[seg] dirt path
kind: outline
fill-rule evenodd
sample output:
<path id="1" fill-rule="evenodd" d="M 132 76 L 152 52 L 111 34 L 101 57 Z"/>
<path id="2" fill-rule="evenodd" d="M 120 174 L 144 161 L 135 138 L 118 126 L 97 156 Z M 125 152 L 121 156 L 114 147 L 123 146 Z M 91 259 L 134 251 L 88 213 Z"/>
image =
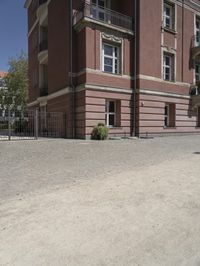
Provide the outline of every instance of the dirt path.
<path id="1" fill-rule="evenodd" d="M 77 182 L 54 186 L 53 189 L 46 188 L 22 195 L 17 195 L 4 201 L 0 206 L 0 265 L 29 266 L 57 265 L 76 266 L 110 266 L 114 265 L 121 266 L 181 266 L 195 266 L 200 265 L 200 192 L 199 156 L 195 154 L 189 154 L 153 165 L 148 165 L 143 169 L 139 167 L 134 170 L 123 170 L 119 173 L 108 172 L 100 178 L 81 179 Z"/>

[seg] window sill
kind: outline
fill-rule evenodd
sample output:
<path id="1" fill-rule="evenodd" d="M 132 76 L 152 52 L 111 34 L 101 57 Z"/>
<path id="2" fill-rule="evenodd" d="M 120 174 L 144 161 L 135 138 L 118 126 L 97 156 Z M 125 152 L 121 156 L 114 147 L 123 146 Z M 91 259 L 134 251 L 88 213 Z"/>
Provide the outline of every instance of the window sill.
<path id="1" fill-rule="evenodd" d="M 162 79 L 166 82 L 173 83 L 175 83 L 175 80 L 170 80 Z"/>
<path id="2" fill-rule="evenodd" d="M 102 71 L 102 73 L 116 76 L 122 76 L 122 74 L 120 73 L 114 73 L 110 72 Z"/>
<path id="3" fill-rule="evenodd" d="M 123 127 L 117 126 L 108 126 L 106 127 L 110 130 L 115 129 L 123 129 Z"/>
<path id="4" fill-rule="evenodd" d="M 176 129 L 176 126 L 166 126 L 168 127 L 164 126 L 163 129 Z"/>
<path id="5" fill-rule="evenodd" d="M 172 34 L 177 35 L 177 31 L 176 30 L 164 27 L 162 27 L 163 30 L 167 32 Z"/>

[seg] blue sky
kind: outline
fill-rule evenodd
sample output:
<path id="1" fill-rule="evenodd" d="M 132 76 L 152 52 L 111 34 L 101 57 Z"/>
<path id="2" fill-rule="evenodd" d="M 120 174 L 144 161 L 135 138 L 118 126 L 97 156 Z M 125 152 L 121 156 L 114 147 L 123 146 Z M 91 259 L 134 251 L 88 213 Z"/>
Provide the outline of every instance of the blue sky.
<path id="1" fill-rule="evenodd" d="M 20 54 L 21 50 L 27 51 L 27 20 L 26 11 L 23 6 L 24 4 L 24 0 L 0 0 L 0 29 L 1 33 L 0 38 L 0 70 L 8 70 L 8 66 L 7 63 L 9 58 Z"/>

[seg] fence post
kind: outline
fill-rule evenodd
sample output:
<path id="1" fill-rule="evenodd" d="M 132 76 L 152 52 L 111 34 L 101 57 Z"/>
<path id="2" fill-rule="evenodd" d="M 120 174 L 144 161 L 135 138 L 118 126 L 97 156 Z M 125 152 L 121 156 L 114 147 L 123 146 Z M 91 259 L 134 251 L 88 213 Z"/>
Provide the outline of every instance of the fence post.
<path id="1" fill-rule="evenodd" d="M 38 137 L 38 110 L 36 107 L 35 114 L 34 128 L 35 132 L 35 138 L 37 141 Z"/>
<path id="2" fill-rule="evenodd" d="M 65 112 L 63 116 L 64 128 L 64 138 L 67 138 L 67 115 Z"/>
<path id="3" fill-rule="evenodd" d="M 11 138 L 11 118 L 10 105 L 8 108 L 8 139 L 10 142 Z"/>

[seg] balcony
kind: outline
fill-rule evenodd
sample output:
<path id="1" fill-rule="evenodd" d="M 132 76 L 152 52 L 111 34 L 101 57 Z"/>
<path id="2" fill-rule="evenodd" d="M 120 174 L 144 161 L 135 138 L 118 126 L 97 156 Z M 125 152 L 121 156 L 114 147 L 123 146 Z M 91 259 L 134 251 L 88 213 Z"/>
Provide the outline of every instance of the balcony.
<path id="1" fill-rule="evenodd" d="M 195 87 L 194 84 L 191 88 L 190 92 L 192 104 L 193 107 L 200 106 L 200 83 L 198 83 Z"/>
<path id="2" fill-rule="evenodd" d="M 197 55 L 198 56 L 200 53 L 200 35 L 194 35 L 192 38 L 191 53 L 192 59 L 195 59 Z"/>
<path id="3" fill-rule="evenodd" d="M 48 88 L 46 87 L 42 88 L 40 88 L 40 97 L 43 97 L 48 95 Z"/>
<path id="4" fill-rule="evenodd" d="M 133 22 L 132 18 L 107 8 L 103 8 L 99 6 L 93 4 L 89 4 L 85 3 L 74 15 L 73 20 L 73 25 L 76 26 L 83 22 L 92 22 L 97 24 L 106 26 L 112 28 L 118 28 L 118 30 L 124 31 L 127 33 L 133 34 Z"/>
<path id="5" fill-rule="evenodd" d="M 39 47 L 38 59 L 41 65 L 42 64 L 47 64 L 48 62 L 48 41 L 46 40 L 44 40 L 40 42 Z"/>
<path id="6" fill-rule="evenodd" d="M 37 17 L 39 20 L 40 25 L 46 24 L 46 22 L 48 14 L 48 6 L 47 2 L 49 1 L 46 0 L 39 0 L 39 3 L 37 11 Z"/>
<path id="7" fill-rule="evenodd" d="M 39 6 L 43 5 L 43 4 L 47 3 L 47 0 L 39 0 Z"/>
<path id="8" fill-rule="evenodd" d="M 47 50 L 48 50 L 48 41 L 46 40 L 44 40 L 40 42 L 39 47 L 39 52 L 41 52 Z"/>

